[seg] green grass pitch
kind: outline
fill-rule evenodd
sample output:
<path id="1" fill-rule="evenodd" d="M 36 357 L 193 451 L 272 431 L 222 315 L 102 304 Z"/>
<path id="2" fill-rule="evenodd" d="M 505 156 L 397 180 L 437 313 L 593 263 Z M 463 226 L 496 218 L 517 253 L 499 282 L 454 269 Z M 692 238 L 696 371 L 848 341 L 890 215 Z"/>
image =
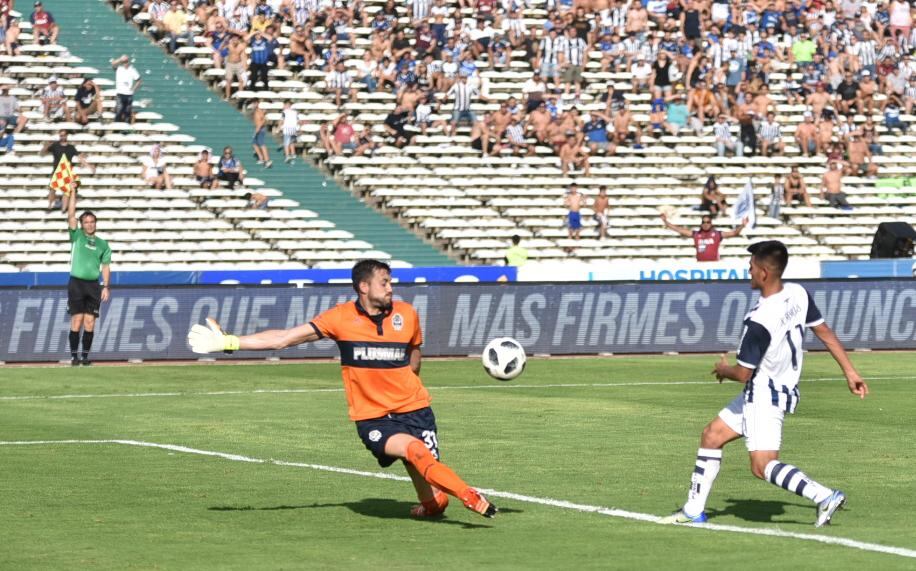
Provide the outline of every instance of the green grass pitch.
<path id="1" fill-rule="evenodd" d="M 415 498 L 410 483 L 273 463 L 249 463 L 191 453 L 122 444 L 0 444 L 0 569 L 554 569 L 914 569 L 916 559 L 797 538 L 676 527 L 494 496 L 501 513 L 493 520 L 483 519 L 453 501 L 444 520 L 418 522 L 407 517 Z M 425 361 L 421 375 L 433 395 L 443 459 L 472 485 L 499 491 L 660 516 L 683 503 L 701 428 L 741 389 L 736 383 L 718 384 L 709 375 L 715 356 L 658 356 L 581 359 L 533 359 L 522 376 L 509 384 L 493 381 L 475 360 Z M 347 419 L 338 366 L 330 363 L 229 365 L 8 368 L 0 369 L 0 439 L 4 442 L 127 439 L 265 459 L 381 472 Z M 861 353 L 852 358 L 871 386 L 872 395 L 862 402 L 848 393 L 837 366 L 824 354 L 807 354 L 799 412 L 786 420 L 782 457 L 824 484 L 846 490 L 850 502 L 827 529 L 813 528 L 814 509 L 806 500 L 752 478 L 742 441 L 730 445 L 709 504 L 710 524 L 831 537 L 916 551 L 916 422 L 916 353 Z M 397 464 L 385 472 L 405 476 Z"/>

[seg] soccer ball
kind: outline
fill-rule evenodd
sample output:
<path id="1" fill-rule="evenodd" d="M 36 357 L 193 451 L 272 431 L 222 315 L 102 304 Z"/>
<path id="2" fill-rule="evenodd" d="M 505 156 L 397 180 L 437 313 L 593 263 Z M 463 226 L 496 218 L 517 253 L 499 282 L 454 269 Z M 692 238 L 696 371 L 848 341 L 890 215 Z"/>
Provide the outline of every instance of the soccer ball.
<path id="1" fill-rule="evenodd" d="M 526 366 L 526 357 L 524 349 L 518 341 L 509 337 L 501 337 L 491 340 L 485 347 L 482 356 L 482 362 L 485 370 L 492 377 L 501 381 L 509 381 L 520 375 Z"/>

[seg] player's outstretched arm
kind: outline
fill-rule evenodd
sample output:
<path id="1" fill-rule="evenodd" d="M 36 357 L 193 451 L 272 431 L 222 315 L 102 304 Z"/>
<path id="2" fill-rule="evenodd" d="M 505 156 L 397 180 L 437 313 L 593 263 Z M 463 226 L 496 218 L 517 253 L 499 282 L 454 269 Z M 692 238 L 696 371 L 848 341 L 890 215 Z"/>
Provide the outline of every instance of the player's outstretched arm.
<path id="1" fill-rule="evenodd" d="M 814 333 L 824 344 L 830 353 L 841 368 L 847 381 L 850 392 L 864 399 L 869 392 L 868 386 L 862 378 L 851 362 L 845 349 L 830 327 L 826 323 L 823 323 L 811 328 Z"/>
<path id="2" fill-rule="evenodd" d="M 719 360 L 714 367 L 712 373 L 720 383 L 725 380 L 732 380 L 741 383 L 745 383 L 749 381 L 753 374 L 753 370 L 738 364 L 734 365 L 730 365 L 726 354 L 722 354 Z"/>
<path id="3" fill-rule="evenodd" d="M 188 334 L 188 342 L 193 352 L 203 354 L 216 352 L 242 350 L 277 350 L 307 342 L 315 341 L 322 338 L 311 324 L 307 323 L 290 329 L 280 330 L 268 330 L 245 336 L 228 335 L 223 332 L 219 324 L 213 319 L 208 317 L 206 326 L 197 324 L 192 327 Z"/>

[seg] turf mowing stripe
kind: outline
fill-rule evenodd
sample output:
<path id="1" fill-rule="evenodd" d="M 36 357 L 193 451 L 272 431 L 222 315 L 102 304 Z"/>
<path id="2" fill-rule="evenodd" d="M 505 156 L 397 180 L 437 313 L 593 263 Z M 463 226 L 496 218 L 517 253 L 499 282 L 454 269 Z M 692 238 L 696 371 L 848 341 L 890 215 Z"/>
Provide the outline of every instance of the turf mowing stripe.
<path id="1" fill-rule="evenodd" d="M 233 461 L 301 468 L 372 478 L 409 482 L 411 478 L 380 472 L 369 472 L 325 465 L 256 458 L 235 454 L 197 449 L 178 445 L 164 444 L 131 440 L 111 439 L 107 440 L 52 440 L 30 441 L 0 441 L 0 446 L 91 444 L 116 444 L 158 449 L 220 458 Z M 916 559 L 916 550 L 870 543 L 839 537 L 790 532 L 769 528 L 753 528 L 705 523 L 703 524 L 682 524 L 678 527 L 687 527 L 709 531 L 716 531 L 805 540 Z M 560 500 L 530 496 L 508 492 L 479 488 L 480 491 L 490 496 L 587 513 L 593 513 L 620 518 L 660 524 L 660 516 L 611 508 L 581 504 Z"/>
<path id="2" fill-rule="evenodd" d="M 47 400 L 108 398 L 134 398 L 245 395 L 254 394 L 303 394 L 310 393 L 343 392 L 343 387 L 331 388 L 299 389 L 264 389 L 191 392 L 163 392 L 108 394 L 81 394 L 0 396 L 0 401 Z M 605 383 L 569 383 L 534 385 L 527 385 L 510 383 L 466 385 L 462 386 L 426 386 L 430 391 L 451 390 L 502 389 L 578 388 L 605 388 L 643 386 L 708 385 L 714 384 L 710 381 L 669 381 L 647 382 Z M 803 379 L 801 383 L 842 381 L 846 378 L 834 377 Z M 912 380 L 916 378 L 911 376 L 895 376 L 893 377 L 869 377 L 865 381 L 882 380 Z"/>

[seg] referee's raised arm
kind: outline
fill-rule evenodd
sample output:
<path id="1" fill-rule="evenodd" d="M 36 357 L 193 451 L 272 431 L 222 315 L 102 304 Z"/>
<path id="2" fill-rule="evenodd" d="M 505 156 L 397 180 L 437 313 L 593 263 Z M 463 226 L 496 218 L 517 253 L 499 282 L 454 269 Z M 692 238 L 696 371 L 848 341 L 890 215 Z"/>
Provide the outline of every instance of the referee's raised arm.
<path id="1" fill-rule="evenodd" d="M 68 220 L 68 226 L 70 230 L 77 230 L 76 205 L 76 191 L 73 184 L 71 186 L 71 191 L 69 195 L 65 195 L 63 199 L 68 200 L 68 206 L 67 210 L 68 214 L 67 218 Z"/>

